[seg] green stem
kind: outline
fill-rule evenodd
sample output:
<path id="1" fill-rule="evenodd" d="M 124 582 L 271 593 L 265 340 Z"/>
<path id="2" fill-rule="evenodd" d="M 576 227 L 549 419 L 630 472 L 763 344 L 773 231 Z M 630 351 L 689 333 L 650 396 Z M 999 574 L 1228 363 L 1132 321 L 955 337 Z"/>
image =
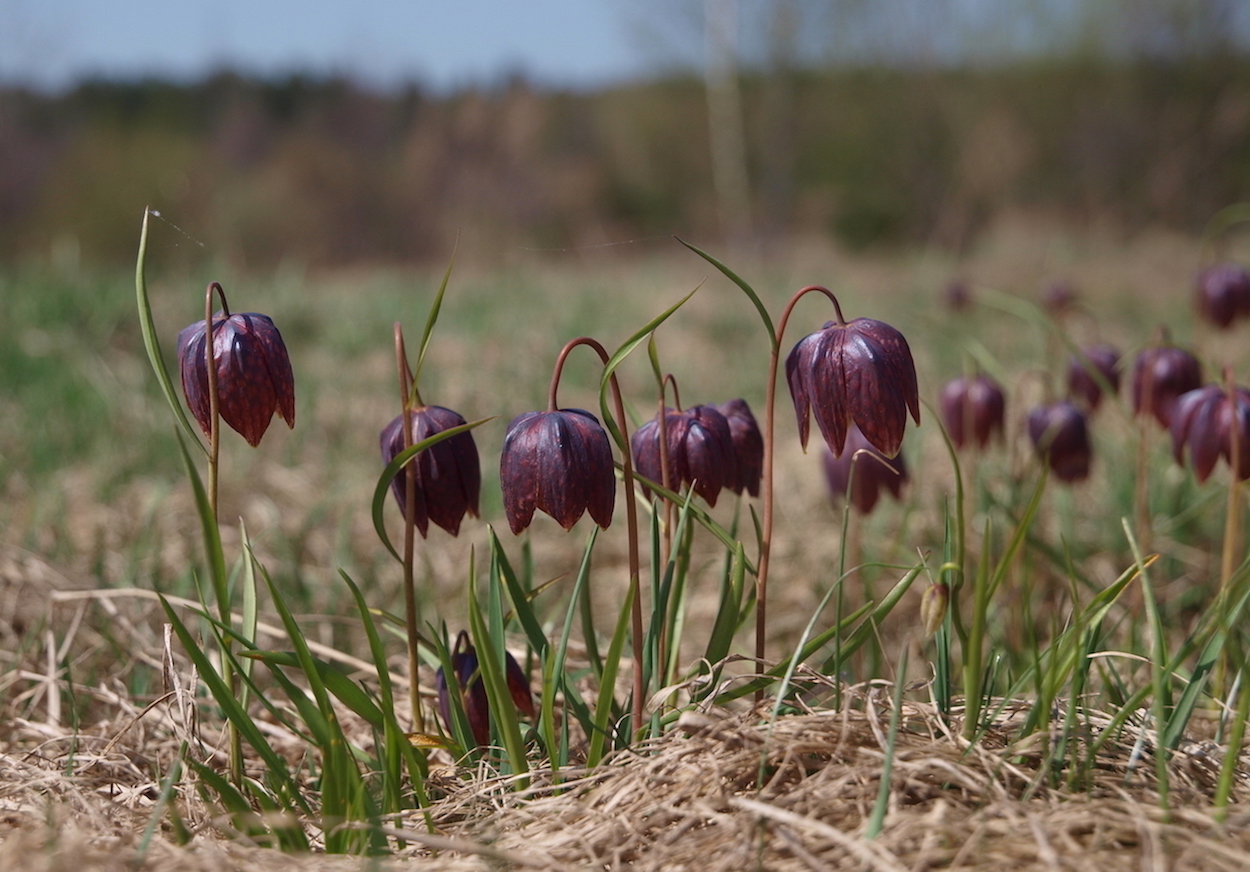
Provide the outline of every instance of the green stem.
<path id="1" fill-rule="evenodd" d="M 414 562 L 415 558 L 416 462 L 415 456 L 404 468 L 406 480 L 404 519 L 403 582 L 405 602 L 405 620 L 407 635 L 407 654 L 410 691 L 410 707 L 413 729 L 417 733 L 425 733 L 425 722 L 420 698 L 418 642 L 419 638 L 420 616 L 415 590 Z M 406 451 L 412 447 L 412 417 L 415 382 L 408 364 L 401 324 L 397 321 L 394 325 L 394 341 L 403 417 L 403 443 Z"/>

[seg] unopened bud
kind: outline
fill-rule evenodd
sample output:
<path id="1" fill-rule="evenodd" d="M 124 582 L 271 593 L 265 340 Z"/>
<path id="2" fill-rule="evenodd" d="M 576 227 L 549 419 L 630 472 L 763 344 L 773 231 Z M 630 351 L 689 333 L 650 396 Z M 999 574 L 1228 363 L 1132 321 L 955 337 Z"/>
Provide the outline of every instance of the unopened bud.
<path id="1" fill-rule="evenodd" d="M 937 582 L 930 585 L 923 594 L 920 607 L 921 622 L 926 638 L 933 636 L 944 620 L 948 606 L 950 594 L 949 587 L 945 582 Z"/>

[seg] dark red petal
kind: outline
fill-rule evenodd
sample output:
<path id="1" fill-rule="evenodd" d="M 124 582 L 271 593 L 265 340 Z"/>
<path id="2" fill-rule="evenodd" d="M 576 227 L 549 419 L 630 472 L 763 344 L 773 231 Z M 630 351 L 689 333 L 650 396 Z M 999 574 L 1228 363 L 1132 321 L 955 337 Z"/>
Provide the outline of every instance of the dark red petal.
<path id="1" fill-rule="evenodd" d="M 811 359 L 815 349 L 819 348 L 823 335 L 822 331 L 811 334 L 798 342 L 787 357 L 786 366 L 786 377 L 796 414 L 801 446 L 806 449 L 810 431 L 810 416 L 812 397 L 809 377 L 812 366 Z"/>
<path id="2" fill-rule="evenodd" d="M 259 444 L 277 408 L 277 399 L 265 360 L 263 349 L 240 316 L 229 317 L 219 326 L 215 326 L 213 339 L 220 413 L 222 420 L 242 435 L 249 444 L 255 447 Z"/>
<path id="3" fill-rule="evenodd" d="M 178 334 L 177 351 L 182 388 L 189 410 L 206 435 L 211 435 L 211 417 L 205 347 L 204 322 L 200 321 L 185 328 Z"/>
<path id="4" fill-rule="evenodd" d="M 515 536 L 528 527 L 532 520 L 536 507 L 538 472 L 534 429 L 535 421 L 542 414 L 538 412 L 529 412 L 516 417 L 508 426 L 501 456 L 500 481 L 505 511 L 511 530 Z"/>

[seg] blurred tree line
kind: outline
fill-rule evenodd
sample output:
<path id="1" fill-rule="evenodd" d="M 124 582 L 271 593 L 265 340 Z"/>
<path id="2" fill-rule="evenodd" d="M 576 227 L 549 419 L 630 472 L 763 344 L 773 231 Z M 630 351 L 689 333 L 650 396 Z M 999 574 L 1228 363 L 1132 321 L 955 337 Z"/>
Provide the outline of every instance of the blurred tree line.
<path id="1" fill-rule="evenodd" d="M 190 85 L 159 81 L 89 81 L 55 96 L 12 87 L 0 91 L 0 260 L 13 261 L 68 245 L 91 263 L 130 263 L 142 208 L 148 204 L 243 267 L 263 267 L 292 256 L 315 264 L 444 261 L 458 231 L 476 252 L 588 245 L 672 232 L 707 242 L 727 231 L 714 191 L 705 82 L 686 73 L 592 92 L 543 91 L 518 78 L 494 87 L 438 95 L 413 86 L 383 93 L 340 78 L 295 77 L 268 82 L 226 73 Z M 752 237 L 770 243 L 816 234 L 853 247 L 925 243 L 962 250 L 1003 213 L 1028 209 L 1065 221 L 1135 230 L 1160 225 L 1195 232 L 1223 205 L 1250 198 L 1250 59 L 1232 48 L 1199 52 L 1072 53 L 1062 58 L 1018 58 L 1010 63 L 786 65 L 747 67 L 737 74 Z"/>

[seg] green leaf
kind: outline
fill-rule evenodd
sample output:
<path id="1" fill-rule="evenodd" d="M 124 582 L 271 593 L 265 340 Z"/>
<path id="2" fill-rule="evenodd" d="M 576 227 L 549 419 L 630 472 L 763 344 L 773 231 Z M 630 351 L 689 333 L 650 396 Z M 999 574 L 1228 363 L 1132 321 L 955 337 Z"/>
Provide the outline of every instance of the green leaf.
<path id="1" fill-rule="evenodd" d="M 587 768 L 594 768 L 603 758 L 606 741 L 609 735 L 613 709 L 615 683 L 625 642 L 629 629 L 634 593 L 632 587 L 625 597 L 605 660 L 595 712 L 594 730 L 591 736 L 587 760 Z M 635 669 L 640 668 L 640 664 L 634 664 Z M 634 725 L 632 729 L 636 729 L 641 725 Z"/>
<path id="2" fill-rule="evenodd" d="M 697 287 L 672 306 L 654 318 L 627 340 L 609 359 L 603 369 L 600 386 L 600 406 L 602 419 L 621 452 L 630 452 L 630 447 L 612 414 L 609 407 L 609 396 L 611 392 L 611 378 L 615 371 L 627 357 L 665 321 L 692 297 L 698 291 Z"/>
<path id="3" fill-rule="evenodd" d="M 443 299 L 455 261 L 458 244 L 458 239 L 437 293 L 428 313 L 419 348 L 417 365 L 413 377 L 413 384 L 414 400 L 418 397 L 417 387 L 433 331 L 438 319 Z"/>
<path id="4" fill-rule="evenodd" d="M 190 440 L 196 444 L 206 456 L 208 451 L 179 401 L 170 376 L 166 369 L 160 343 L 155 325 L 146 283 L 145 269 L 150 209 L 145 207 L 136 266 L 136 297 L 142 335 L 149 362 L 177 422 Z"/>
<path id="5" fill-rule="evenodd" d="M 471 583 L 469 587 L 468 608 L 471 634 L 478 656 L 479 669 L 489 702 L 491 719 L 500 735 L 513 774 L 520 776 L 529 771 L 528 764 L 516 709 L 507 685 L 506 672 L 502 665 L 506 654 L 502 639 L 492 638 L 476 597 L 475 586 Z M 522 778 L 515 782 L 517 789 L 524 789 L 528 784 L 528 779 Z"/>
<path id="6" fill-rule="evenodd" d="M 710 263 L 735 284 L 746 294 L 757 310 L 769 335 L 771 351 L 776 351 L 778 341 L 772 320 L 764 304 L 753 288 L 733 271 L 718 259 L 678 237 L 675 237 L 679 243 L 686 247 Z"/>

